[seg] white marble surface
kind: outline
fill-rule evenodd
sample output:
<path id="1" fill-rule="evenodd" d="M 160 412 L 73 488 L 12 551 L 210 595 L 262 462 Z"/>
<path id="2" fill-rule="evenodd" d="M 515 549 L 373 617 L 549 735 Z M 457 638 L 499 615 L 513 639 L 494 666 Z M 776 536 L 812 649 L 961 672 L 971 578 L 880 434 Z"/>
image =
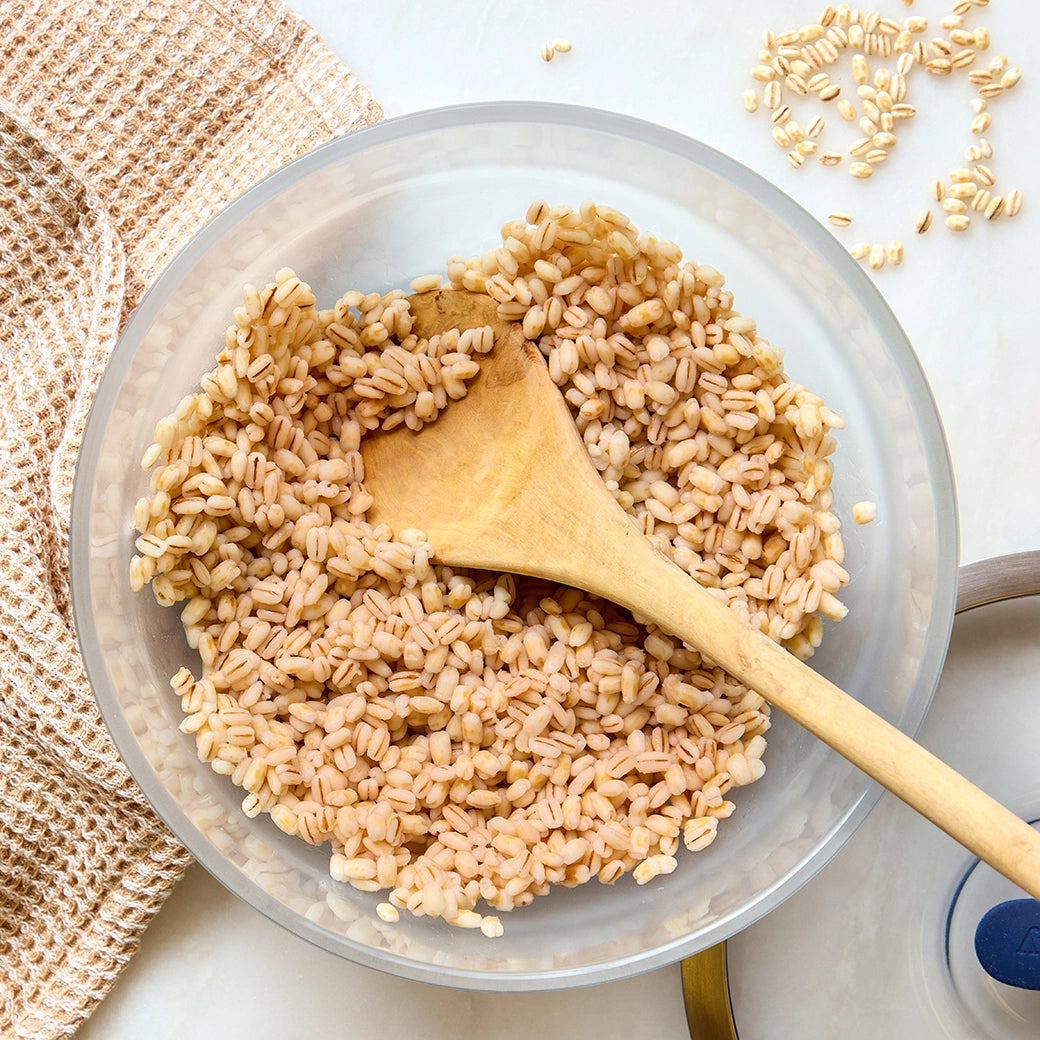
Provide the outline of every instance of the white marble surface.
<path id="1" fill-rule="evenodd" d="M 1029 0 L 995 0 L 968 20 L 989 27 L 994 45 L 979 64 L 1000 51 L 1025 70 L 1021 85 L 992 104 L 993 167 L 1003 188 L 1019 187 L 1027 198 L 1019 217 L 990 225 L 978 220 L 960 237 L 937 224 L 922 238 L 912 233 L 913 214 L 926 203 L 927 183 L 958 165 L 970 137 L 969 83 L 918 76 L 913 80 L 920 114 L 905 130 L 882 175 L 863 183 L 811 160 L 796 172 L 771 138 L 766 114 L 746 115 L 739 102 L 764 29 L 795 28 L 818 17 L 818 5 L 807 0 L 744 0 L 738 5 L 672 0 L 646 0 L 634 5 L 586 0 L 477 3 L 297 0 L 293 5 L 367 84 L 389 117 L 441 105 L 496 99 L 556 100 L 610 109 L 647 119 L 699 138 L 769 177 L 821 220 L 836 207 L 854 213 L 854 227 L 836 233 L 843 242 L 904 240 L 905 263 L 873 275 L 918 352 L 946 427 L 960 501 L 962 563 L 1040 545 L 1040 460 L 1037 435 L 1040 370 L 1036 334 L 1040 321 L 1040 200 L 1037 98 L 1030 58 L 1033 25 Z M 142 948 L 95 1014 L 77 1034 L 83 1040 L 237 1037 L 405 1038 L 569 1036 L 674 1040 L 687 1036 L 677 966 L 621 984 L 554 994 L 500 995 L 453 992 L 395 979 L 343 962 L 292 937 L 231 896 L 199 868 L 193 868 L 144 937 Z M 929 18 L 936 29 L 950 2 L 887 0 L 882 11 L 900 21 L 912 12 Z M 574 49 L 546 64 L 538 55 L 543 42 L 568 37 Z M 841 148 L 855 135 L 833 115 L 823 139 Z"/>

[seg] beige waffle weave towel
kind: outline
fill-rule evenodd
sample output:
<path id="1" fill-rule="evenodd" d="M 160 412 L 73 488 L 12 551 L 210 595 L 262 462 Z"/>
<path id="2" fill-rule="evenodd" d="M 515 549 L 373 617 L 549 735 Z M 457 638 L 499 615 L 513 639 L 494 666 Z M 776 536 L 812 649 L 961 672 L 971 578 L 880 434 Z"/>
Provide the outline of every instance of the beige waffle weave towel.
<path id="1" fill-rule="evenodd" d="M 126 316 L 163 266 L 202 223 L 247 186 L 316 144 L 377 120 L 381 112 L 354 75 L 331 55 L 309 27 L 274 0 L 0 0 L 0 861 L 0 1037 L 38 1040 L 71 1034 L 107 991 L 138 943 L 140 934 L 180 876 L 189 857 L 150 811 L 119 758 L 98 713 L 79 658 L 70 611 L 67 558 L 67 526 L 76 453 L 94 388 Z"/>

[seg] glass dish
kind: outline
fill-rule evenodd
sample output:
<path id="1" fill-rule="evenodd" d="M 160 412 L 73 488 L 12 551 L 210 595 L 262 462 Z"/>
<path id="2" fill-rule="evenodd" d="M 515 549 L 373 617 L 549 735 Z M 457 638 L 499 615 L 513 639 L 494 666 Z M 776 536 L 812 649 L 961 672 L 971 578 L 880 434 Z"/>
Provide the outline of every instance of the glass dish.
<path id="1" fill-rule="evenodd" d="M 126 570 L 133 548 L 132 506 L 148 485 L 138 463 L 155 426 L 210 366 L 245 282 L 263 284 L 282 266 L 293 266 L 328 307 L 347 286 L 383 291 L 443 267 L 449 253 L 473 255 L 497 243 L 497 229 L 539 197 L 576 206 L 587 197 L 625 211 L 640 228 L 679 242 L 687 257 L 722 270 L 740 311 L 756 318 L 761 334 L 787 350 L 787 370 L 848 419 L 835 456 L 835 511 L 848 521 L 858 500 L 876 501 L 879 520 L 862 528 L 846 522 L 849 618 L 829 629 L 813 666 L 909 733 L 922 721 L 941 670 L 953 617 L 957 558 L 956 499 L 943 434 L 930 392 L 906 337 L 874 286 L 826 229 L 761 177 L 698 142 L 645 122 L 587 108 L 519 103 L 464 106 L 394 119 L 322 146 L 273 175 L 227 207 L 176 257 L 137 309 L 116 348 L 97 392 L 78 464 L 72 512 L 71 562 L 74 609 L 84 658 L 103 716 L 125 761 L 157 812 L 202 864 L 232 891 L 298 935 L 362 964 L 421 981 L 484 989 L 554 988 L 608 981 L 675 961 L 735 934 L 781 903 L 823 866 L 875 804 L 880 788 L 777 712 L 769 736 L 766 778 L 736 793 L 737 811 L 708 850 L 682 857 L 678 870 L 641 888 L 631 880 L 558 891 L 505 918 L 506 934 L 497 940 L 408 915 L 389 926 L 375 916 L 376 897 L 331 882 L 326 851 L 285 836 L 265 817 L 249 821 L 240 811 L 241 792 L 198 760 L 167 682 L 180 665 L 198 662 L 185 645 L 176 613 L 129 589 Z"/>
<path id="2" fill-rule="evenodd" d="M 888 794 L 824 872 L 768 917 L 721 946 L 683 962 L 691 1035 L 700 1040 L 751 1040 L 782 1035 L 814 1040 L 839 1036 L 853 1040 L 885 1036 L 935 1040 L 1022 1040 L 1040 1035 L 1040 991 L 1008 985 L 987 975 L 975 951 L 975 933 L 986 912 L 1005 901 L 1022 899 L 1025 893 Z M 976 562 L 962 569 L 957 622 L 938 691 L 920 733 L 921 742 L 1035 827 L 1040 827 L 1040 790 L 1036 781 L 1035 754 L 1040 728 L 1035 706 L 1036 675 L 1040 664 L 1040 550 Z M 1035 936 L 1008 931 L 1007 943 L 1018 957 L 1036 958 Z M 702 1017 L 708 1007 L 717 1009 L 714 1022 Z M 729 1000 L 732 1018 L 723 1009 Z"/>

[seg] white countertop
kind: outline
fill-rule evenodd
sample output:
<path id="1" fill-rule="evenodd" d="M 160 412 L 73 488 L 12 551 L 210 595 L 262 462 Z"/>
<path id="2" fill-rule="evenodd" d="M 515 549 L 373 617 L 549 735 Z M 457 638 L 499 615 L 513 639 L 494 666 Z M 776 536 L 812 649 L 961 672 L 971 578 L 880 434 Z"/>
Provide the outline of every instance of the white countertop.
<path id="1" fill-rule="evenodd" d="M 913 234 L 913 215 L 927 203 L 927 184 L 963 162 L 973 89 L 965 80 L 914 79 L 919 113 L 889 158 L 885 175 L 858 183 L 842 167 L 827 170 L 812 158 L 795 171 L 770 137 L 766 114 L 746 115 L 739 102 L 764 31 L 796 28 L 819 17 L 818 5 L 807 0 L 743 0 L 738 6 L 682 0 L 649 0 L 633 5 L 576 0 L 479 3 L 297 0 L 292 5 L 358 74 L 390 117 L 431 107 L 483 100 L 528 99 L 577 103 L 635 115 L 699 138 L 770 178 L 822 221 L 833 208 L 853 212 L 854 226 L 835 232 L 842 242 L 903 240 L 906 258 L 900 267 L 880 270 L 873 276 L 915 347 L 945 425 L 959 493 L 962 562 L 1040 546 L 1040 457 L 1037 434 L 1040 396 L 1040 291 L 1040 160 L 1031 49 L 1033 27 L 1028 0 L 996 0 L 968 18 L 968 25 L 989 27 L 993 45 L 978 64 L 1002 52 L 1025 71 L 1021 85 L 991 104 L 993 160 L 999 186 L 1020 188 L 1026 199 L 1020 216 L 991 223 L 979 219 L 961 236 L 936 223 L 924 237 Z M 87 1040 L 237 1037 L 406 1038 L 570 1036 L 678 1040 L 687 1036 L 678 965 L 625 982 L 571 992 L 519 995 L 470 994 L 399 980 L 347 963 L 290 935 L 229 894 L 198 867 L 193 867 L 144 936 L 140 951 L 78 1037 Z M 888 0 L 880 13 L 901 21 L 910 14 L 926 16 L 935 28 L 952 3 Z M 546 64 L 538 54 L 543 43 L 568 37 L 574 49 Z M 832 142 L 839 148 L 855 135 L 843 126 Z"/>

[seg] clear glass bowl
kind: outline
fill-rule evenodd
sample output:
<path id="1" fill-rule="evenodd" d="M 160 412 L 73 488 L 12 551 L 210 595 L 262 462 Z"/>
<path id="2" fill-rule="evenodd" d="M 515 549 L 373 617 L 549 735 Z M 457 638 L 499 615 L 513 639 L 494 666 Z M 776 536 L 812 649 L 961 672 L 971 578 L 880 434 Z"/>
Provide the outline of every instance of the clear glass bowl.
<path id="1" fill-rule="evenodd" d="M 169 412 L 211 364 L 244 282 L 263 283 L 288 264 L 315 288 L 321 306 L 329 306 L 347 286 L 383 291 L 443 267 L 448 254 L 474 255 L 497 243 L 498 229 L 538 197 L 575 206 L 587 197 L 625 211 L 641 229 L 678 241 L 687 257 L 722 270 L 740 311 L 756 318 L 760 332 L 787 351 L 787 369 L 849 420 L 835 457 L 835 511 L 848 520 L 855 501 L 875 500 L 879 519 L 861 528 L 846 522 L 849 617 L 829 630 L 813 667 L 910 733 L 921 723 L 938 680 L 952 623 L 957 565 L 956 505 L 949 461 L 935 405 L 908 341 L 875 287 L 826 229 L 765 180 L 702 144 L 651 124 L 603 112 L 566 106 L 518 103 L 465 106 L 394 119 L 318 148 L 265 180 L 225 209 L 176 257 L 135 312 L 114 352 L 94 402 L 76 474 L 70 549 L 74 611 L 86 667 L 106 723 L 133 775 L 161 817 L 198 860 L 229 889 L 289 930 L 351 960 L 412 979 L 469 988 L 510 990 L 559 988 L 605 981 L 668 964 L 733 935 L 778 905 L 826 863 L 875 804 L 881 789 L 831 751 L 776 712 L 762 781 L 734 793 L 737 809 L 708 850 L 682 857 L 677 871 L 640 888 L 628 876 L 609 888 L 596 882 L 556 892 L 505 918 L 506 934 L 497 940 L 409 915 L 388 926 L 374 914 L 378 898 L 335 883 L 327 875 L 328 853 L 280 833 L 266 817 L 249 820 L 240 811 L 241 792 L 196 758 L 192 738 L 179 733 L 180 707 L 167 685 L 174 670 L 198 662 L 183 640 L 177 615 L 128 587 L 133 504 L 148 488 L 139 460 L 160 417 Z"/>

